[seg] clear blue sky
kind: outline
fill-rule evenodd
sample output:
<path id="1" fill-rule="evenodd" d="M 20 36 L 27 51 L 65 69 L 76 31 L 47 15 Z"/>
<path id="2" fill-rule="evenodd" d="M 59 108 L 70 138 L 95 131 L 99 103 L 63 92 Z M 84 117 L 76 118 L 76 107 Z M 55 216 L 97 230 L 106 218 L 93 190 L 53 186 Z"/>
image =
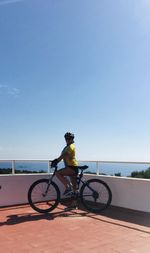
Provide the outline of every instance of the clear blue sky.
<path id="1" fill-rule="evenodd" d="M 66 131 L 74 132 L 75 136 L 77 155 L 78 160 L 97 160 L 150 161 L 150 73 L 149 69 L 150 61 L 150 0 L 140 0 L 43 0 L 0 0 L 0 159 L 52 159 L 58 156 L 65 144 L 63 136 Z"/>

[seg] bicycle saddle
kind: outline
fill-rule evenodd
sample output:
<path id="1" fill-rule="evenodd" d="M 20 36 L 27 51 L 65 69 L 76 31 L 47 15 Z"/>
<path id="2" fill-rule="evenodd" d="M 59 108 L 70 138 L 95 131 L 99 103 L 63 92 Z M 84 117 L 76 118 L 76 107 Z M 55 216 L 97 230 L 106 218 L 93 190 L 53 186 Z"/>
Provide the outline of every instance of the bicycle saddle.
<path id="1" fill-rule="evenodd" d="M 89 167 L 86 165 L 82 165 L 84 166 L 77 166 L 77 168 L 83 170 L 85 170 Z"/>

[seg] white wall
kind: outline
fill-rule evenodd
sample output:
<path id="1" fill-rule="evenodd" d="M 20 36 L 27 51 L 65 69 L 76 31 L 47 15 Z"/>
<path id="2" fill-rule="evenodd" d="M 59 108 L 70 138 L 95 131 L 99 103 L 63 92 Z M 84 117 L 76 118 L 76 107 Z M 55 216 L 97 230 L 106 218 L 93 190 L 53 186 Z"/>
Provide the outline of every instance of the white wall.
<path id="1" fill-rule="evenodd" d="M 128 208 L 141 211 L 150 212 L 150 180 L 142 179 L 125 178 L 106 176 L 96 176 L 87 175 L 88 178 L 94 177 L 94 178 L 98 177 L 103 180 L 108 184 L 111 189 L 112 193 L 112 205 L 121 207 Z M 42 178 L 48 177 L 48 175 L 35 175 L 0 175 L 0 185 L 3 187 L 0 191 L 0 206 L 7 206 L 17 204 L 28 203 L 27 197 L 27 193 L 30 186 L 35 180 Z M 57 181 L 62 191 L 63 189 L 62 185 Z"/>
<path id="2" fill-rule="evenodd" d="M 150 189 L 150 180 L 146 179 L 140 179 L 116 177 L 112 177 L 108 176 L 109 177 L 104 176 L 100 176 L 100 178 L 106 182 L 109 186 L 111 188 L 112 194 L 112 205 L 127 208 L 141 211 L 150 212 L 150 193 L 149 195 Z"/>
<path id="3" fill-rule="evenodd" d="M 42 178 L 46 178 L 50 177 L 46 174 L 38 175 L 33 174 L 23 175 L 19 175 L 15 174 L 13 175 L 9 175 L 3 176 L 5 175 L 0 176 L 0 184 L 2 187 L 2 189 L 0 191 L 0 206 L 6 206 L 16 204 L 28 203 L 27 194 L 28 194 L 28 190 L 31 184 L 35 181 Z M 57 183 L 59 184 L 58 180 Z M 61 185 L 60 188 L 62 188 Z"/>

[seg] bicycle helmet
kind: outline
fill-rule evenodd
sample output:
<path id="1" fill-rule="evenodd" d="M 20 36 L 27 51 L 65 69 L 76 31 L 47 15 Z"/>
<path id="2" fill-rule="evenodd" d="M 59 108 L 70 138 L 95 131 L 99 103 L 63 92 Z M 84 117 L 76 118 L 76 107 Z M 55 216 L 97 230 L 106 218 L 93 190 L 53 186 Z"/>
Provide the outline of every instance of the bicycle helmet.
<path id="1" fill-rule="evenodd" d="M 66 133 L 65 133 L 64 137 L 67 139 L 74 139 L 74 134 L 69 132 L 68 132 Z"/>

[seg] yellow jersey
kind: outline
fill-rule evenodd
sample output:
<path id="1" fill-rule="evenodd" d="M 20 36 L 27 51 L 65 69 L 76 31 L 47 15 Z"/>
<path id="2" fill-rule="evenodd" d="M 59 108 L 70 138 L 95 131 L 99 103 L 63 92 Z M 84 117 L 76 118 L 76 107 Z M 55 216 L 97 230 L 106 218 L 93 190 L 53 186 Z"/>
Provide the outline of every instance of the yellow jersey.
<path id="1" fill-rule="evenodd" d="M 78 166 L 78 163 L 75 157 L 75 146 L 72 142 L 72 144 L 68 145 L 63 149 L 62 154 L 63 156 L 64 154 L 64 160 L 63 158 L 65 166 Z"/>

